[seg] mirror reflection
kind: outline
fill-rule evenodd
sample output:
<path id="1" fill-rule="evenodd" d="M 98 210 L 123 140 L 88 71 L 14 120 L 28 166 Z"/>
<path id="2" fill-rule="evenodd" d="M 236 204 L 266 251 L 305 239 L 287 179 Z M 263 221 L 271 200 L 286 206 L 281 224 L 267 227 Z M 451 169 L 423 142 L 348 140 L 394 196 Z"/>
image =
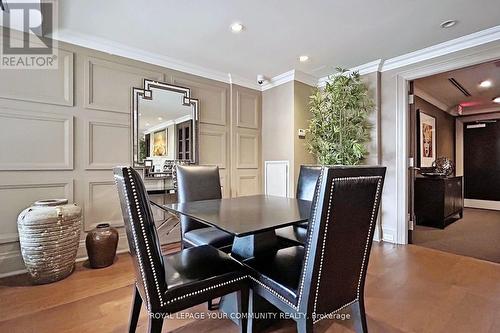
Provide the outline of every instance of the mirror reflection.
<path id="1" fill-rule="evenodd" d="M 189 98 L 189 89 L 169 85 L 145 80 L 145 89 L 136 89 L 140 92 L 137 97 L 134 124 L 134 133 L 136 137 L 134 157 L 136 163 L 156 171 L 168 171 L 172 165 L 181 161 L 196 162 L 196 127 L 197 101 Z"/>

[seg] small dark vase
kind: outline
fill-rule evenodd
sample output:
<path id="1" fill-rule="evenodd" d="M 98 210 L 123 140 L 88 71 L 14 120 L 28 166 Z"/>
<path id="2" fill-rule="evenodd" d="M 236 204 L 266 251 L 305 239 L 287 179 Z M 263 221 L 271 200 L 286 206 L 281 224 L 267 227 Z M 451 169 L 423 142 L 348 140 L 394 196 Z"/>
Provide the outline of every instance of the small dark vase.
<path id="1" fill-rule="evenodd" d="M 107 224 L 98 224 L 95 229 L 89 232 L 86 237 L 86 246 L 91 268 L 103 268 L 113 264 L 116 252 L 118 241 L 118 233 L 116 229 Z"/>

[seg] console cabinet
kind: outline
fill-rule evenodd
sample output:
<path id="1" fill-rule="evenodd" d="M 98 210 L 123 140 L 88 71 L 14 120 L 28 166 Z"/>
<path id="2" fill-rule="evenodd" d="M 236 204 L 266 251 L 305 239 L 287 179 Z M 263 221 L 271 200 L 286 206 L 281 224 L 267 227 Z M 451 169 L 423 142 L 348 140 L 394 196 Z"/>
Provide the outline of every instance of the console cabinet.
<path id="1" fill-rule="evenodd" d="M 444 228 L 449 224 L 457 220 L 457 216 L 463 218 L 463 182 L 462 177 L 442 177 L 438 178 L 432 177 L 422 177 L 416 177 L 415 184 L 415 206 L 416 224 L 440 228 Z"/>

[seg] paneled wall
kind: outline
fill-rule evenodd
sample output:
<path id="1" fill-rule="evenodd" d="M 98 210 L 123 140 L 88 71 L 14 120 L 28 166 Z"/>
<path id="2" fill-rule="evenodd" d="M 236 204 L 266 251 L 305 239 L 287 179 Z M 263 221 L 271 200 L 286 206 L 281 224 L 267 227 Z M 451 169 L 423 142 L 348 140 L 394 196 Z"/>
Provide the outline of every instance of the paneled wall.
<path id="1" fill-rule="evenodd" d="M 85 232 L 92 229 L 96 224 L 106 222 L 119 228 L 120 237 L 119 250 L 127 249 L 120 208 L 111 170 L 114 165 L 131 164 L 130 137 L 131 87 L 141 87 L 143 78 L 159 80 L 192 88 L 192 97 L 200 99 L 200 164 L 218 165 L 221 169 L 221 179 L 225 197 L 257 193 L 261 192 L 261 104 L 260 92 L 167 69 L 59 42 L 58 70 L 0 70 L 0 276 L 24 269 L 19 249 L 16 220 L 20 211 L 38 199 L 65 197 L 83 207 Z M 78 257 L 86 257 L 83 232 Z M 172 241 L 173 239 L 162 237 L 163 241 Z"/>
<path id="2" fill-rule="evenodd" d="M 261 103 L 261 93 L 241 86 L 233 85 L 231 97 L 232 102 L 231 125 L 231 162 L 232 166 L 231 175 L 231 193 L 235 196 L 244 196 L 262 193 L 262 149 L 261 130 L 262 126 Z"/>

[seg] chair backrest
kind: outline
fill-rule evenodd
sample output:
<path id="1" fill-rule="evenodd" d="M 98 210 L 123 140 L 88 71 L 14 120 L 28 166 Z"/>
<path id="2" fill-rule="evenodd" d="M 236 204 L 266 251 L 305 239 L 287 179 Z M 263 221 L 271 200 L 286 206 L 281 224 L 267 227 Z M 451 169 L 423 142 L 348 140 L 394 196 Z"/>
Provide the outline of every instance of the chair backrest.
<path id="1" fill-rule="evenodd" d="M 221 199 L 222 197 L 220 182 L 219 170 L 217 166 L 185 166 L 177 165 L 177 170 L 176 174 L 177 180 L 177 194 L 179 203 L 194 201 L 216 199 Z M 181 215 L 180 217 L 181 223 L 181 228 L 183 233 L 199 228 L 206 227 L 206 225 Z"/>
<path id="2" fill-rule="evenodd" d="M 311 201 L 313 200 L 315 190 L 317 181 L 319 177 L 322 168 L 321 166 L 305 165 L 301 165 L 300 168 L 296 192 L 296 198 L 299 199 Z"/>
<path id="3" fill-rule="evenodd" d="M 115 181 L 117 185 L 126 232 L 131 255 L 132 255 L 136 278 L 136 285 L 147 307 L 150 312 L 158 312 L 166 303 L 164 299 L 164 293 L 167 287 L 165 279 L 161 250 L 148 196 L 143 182 L 139 174 L 132 167 L 117 167 L 113 169 Z"/>
<path id="4" fill-rule="evenodd" d="M 298 305 L 302 311 L 310 315 L 317 320 L 328 314 L 354 303 L 363 296 L 366 273 L 385 174 L 385 167 L 324 167 L 318 181 L 312 206 L 305 248 L 304 264 L 302 269 L 301 276 Z"/>

